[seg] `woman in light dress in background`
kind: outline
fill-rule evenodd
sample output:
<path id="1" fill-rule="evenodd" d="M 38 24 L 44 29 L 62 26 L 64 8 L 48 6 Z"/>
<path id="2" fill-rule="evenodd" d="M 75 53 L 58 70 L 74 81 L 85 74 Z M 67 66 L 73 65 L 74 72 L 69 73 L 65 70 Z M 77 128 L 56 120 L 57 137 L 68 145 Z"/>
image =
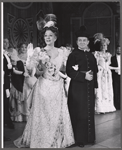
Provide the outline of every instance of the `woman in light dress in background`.
<path id="1" fill-rule="evenodd" d="M 18 56 L 23 63 L 24 64 L 25 72 L 26 72 L 30 75 L 29 76 L 27 79 L 26 77 L 24 81 L 23 92 L 23 101 L 25 101 L 26 105 L 25 110 L 25 114 L 27 114 L 27 117 L 28 119 L 30 103 L 28 100 L 28 97 L 33 87 L 37 80 L 37 78 L 35 76 L 36 71 L 34 66 L 30 63 L 28 62 L 29 58 L 27 57 L 29 57 L 29 53 L 32 53 L 32 44 L 22 43 L 21 42 L 18 46 Z M 27 122 L 27 119 L 26 120 Z"/>
<path id="2" fill-rule="evenodd" d="M 11 78 L 12 84 L 10 92 L 11 92 L 10 98 L 10 102 L 11 108 L 10 106 L 11 117 L 13 121 L 18 122 L 27 121 L 29 113 L 29 107 L 30 103 L 27 99 L 32 89 L 32 85 L 31 83 L 29 83 L 31 79 L 31 82 L 34 81 L 33 83 L 33 86 L 36 81 L 34 75 L 31 68 L 32 68 L 30 65 L 30 68 L 26 66 L 27 56 L 27 44 L 23 43 L 20 43 L 18 46 L 18 53 L 15 49 L 11 54 L 11 59 L 13 66 L 13 72 Z M 31 88 L 30 85 L 30 84 L 31 84 Z"/>
<path id="3" fill-rule="evenodd" d="M 110 66 L 111 62 L 111 56 L 112 56 L 109 52 L 105 52 L 107 51 L 107 47 L 109 44 L 109 40 L 106 38 L 99 36 L 99 32 L 98 34 L 95 34 L 95 41 L 100 42 L 100 51 L 95 51 L 94 55 L 95 55 L 97 61 L 98 67 L 99 70 L 97 75 L 98 85 L 98 89 L 96 91 L 95 109 L 95 112 L 98 114 L 103 113 L 112 112 L 116 111 L 115 106 L 114 108 L 113 97 L 113 91 L 112 80 L 112 76 L 111 69 L 118 69 Z"/>
<path id="4" fill-rule="evenodd" d="M 55 26 L 56 17 L 52 14 L 48 14 L 45 19 L 46 21 L 45 25 L 42 29 L 39 24 L 42 20 L 39 21 L 37 25 L 38 25 L 38 29 L 41 29 L 44 36 L 44 38 L 46 45 L 44 48 L 40 49 L 39 47 L 34 49 L 34 53 L 31 60 L 36 67 L 40 62 L 42 67 L 43 72 L 42 74 L 38 79 L 30 94 L 28 99 L 32 100 L 32 105 L 30 110 L 30 114 L 26 125 L 23 133 L 21 137 L 14 141 L 15 146 L 19 148 L 23 147 L 36 148 L 64 148 L 74 144 L 74 137 L 71 124 L 69 113 L 67 105 L 67 98 L 65 94 L 64 87 L 64 79 L 62 79 L 66 76 L 61 73 L 61 69 L 64 64 L 64 57 L 65 57 L 63 52 L 61 49 L 54 46 L 56 39 L 57 41 L 58 34 L 58 30 Z"/>

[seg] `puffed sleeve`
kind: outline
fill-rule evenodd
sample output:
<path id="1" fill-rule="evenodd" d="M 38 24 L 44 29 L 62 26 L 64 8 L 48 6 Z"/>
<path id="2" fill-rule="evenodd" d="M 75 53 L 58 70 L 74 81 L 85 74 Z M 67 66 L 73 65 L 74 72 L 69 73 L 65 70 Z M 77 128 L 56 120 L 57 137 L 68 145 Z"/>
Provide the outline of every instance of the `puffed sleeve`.
<path id="1" fill-rule="evenodd" d="M 28 68 L 37 68 L 37 67 L 39 63 L 39 54 L 41 50 L 39 47 L 36 47 L 33 51 L 33 53 L 31 57 L 30 57 L 26 63 L 26 64 Z"/>
<path id="2" fill-rule="evenodd" d="M 69 77 L 74 80 L 84 82 L 85 80 L 85 76 L 86 74 L 85 73 L 78 71 L 80 70 L 76 70 L 72 67 L 76 65 L 75 56 L 74 57 L 73 53 L 71 53 L 68 58 L 66 66 L 66 72 Z"/>
<path id="3" fill-rule="evenodd" d="M 109 52 L 108 55 L 108 63 L 110 66 L 111 62 L 111 58 L 112 56 Z"/>
<path id="4" fill-rule="evenodd" d="M 96 50 L 93 54 L 96 60 L 96 61 L 98 65 L 99 59 L 99 52 L 97 51 Z"/>

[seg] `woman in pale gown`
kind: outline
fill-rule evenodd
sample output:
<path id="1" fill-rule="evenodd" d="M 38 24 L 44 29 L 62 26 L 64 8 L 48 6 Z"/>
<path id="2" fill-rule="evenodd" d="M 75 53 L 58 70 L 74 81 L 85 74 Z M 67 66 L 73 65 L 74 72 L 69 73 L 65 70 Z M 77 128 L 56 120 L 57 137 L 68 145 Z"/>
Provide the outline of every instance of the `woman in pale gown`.
<path id="1" fill-rule="evenodd" d="M 60 71 L 64 63 L 64 55 L 63 51 L 59 48 L 56 48 L 54 45 L 58 35 L 58 30 L 55 26 L 55 24 L 52 24 L 52 20 L 46 23 L 46 24 L 42 30 L 43 30 L 44 38 L 46 45 L 44 49 L 36 48 L 33 55 L 31 60 L 36 64 L 34 65 L 38 65 L 37 61 L 38 62 L 41 63 L 43 72 L 41 76 L 38 79 L 30 94 L 29 99 L 31 99 L 32 103 L 32 104 L 29 117 L 23 133 L 21 137 L 14 141 L 15 146 L 19 148 L 23 147 L 36 148 L 64 148 L 74 144 L 74 138 L 71 123 L 68 109 L 67 104 L 67 98 L 65 94 L 64 87 L 64 81 L 63 77 L 64 77 Z"/>
<path id="2" fill-rule="evenodd" d="M 33 87 L 36 82 L 37 78 L 35 76 L 36 71 L 34 66 L 30 63 L 28 61 L 29 54 L 27 53 L 29 53 L 29 49 L 27 44 L 25 43 L 20 43 L 18 47 L 19 48 L 18 51 L 19 49 L 19 54 L 18 56 L 24 64 L 25 72 L 27 72 L 29 74 L 29 78 L 25 78 L 24 82 L 23 91 L 23 101 L 25 101 L 26 105 L 25 110 L 22 110 L 26 113 L 24 114 L 27 114 L 27 119 L 28 117 L 29 111 L 28 109 L 29 105 L 27 104 L 31 102 L 27 101 L 27 99 Z"/>
<path id="3" fill-rule="evenodd" d="M 113 91 L 112 80 L 112 76 L 111 69 L 117 69 L 113 67 L 110 67 L 111 61 L 110 63 L 111 59 L 111 54 L 109 52 L 105 52 L 107 51 L 107 47 L 109 43 L 109 41 L 108 39 L 103 37 L 104 38 L 98 39 L 100 43 L 100 51 L 95 51 L 94 55 L 95 55 L 97 61 L 98 67 L 99 70 L 97 75 L 98 85 L 98 89 L 96 91 L 95 109 L 95 111 L 97 114 L 102 113 L 112 112 L 116 111 L 115 106 L 114 108 L 113 97 Z"/>

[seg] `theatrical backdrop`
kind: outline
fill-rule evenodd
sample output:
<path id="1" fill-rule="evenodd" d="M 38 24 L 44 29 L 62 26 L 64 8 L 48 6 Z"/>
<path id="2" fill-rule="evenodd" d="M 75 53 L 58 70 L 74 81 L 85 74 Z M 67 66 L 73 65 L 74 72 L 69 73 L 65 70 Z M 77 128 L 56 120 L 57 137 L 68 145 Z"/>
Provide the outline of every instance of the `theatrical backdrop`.
<path id="1" fill-rule="evenodd" d="M 4 13 L 4 20 L 3 24 L 4 28 L 4 38 L 8 38 L 12 47 L 15 47 L 21 42 L 33 43 L 35 47 L 39 45 L 39 33 L 37 29 L 36 22 L 39 16 L 43 17 L 46 15 L 44 14 L 53 13 L 57 16 L 57 26 L 59 30 L 59 37 L 56 43 L 56 46 L 61 47 L 59 46 L 64 46 L 68 43 L 71 43 L 74 47 L 76 42 L 75 35 L 76 30 L 78 30 L 81 25 L 85 25 L 90 36 L 90 39 L 92 39 L 93 35 L 98 32 L 102 32 L 110 41 L 110 44 L 108 48 L 108 50 L 113 56 L 115 53 L 115 48 L 116 44 L 120 43 L 120 3 L 118 2 L 5 2 L 3 3 Z"/>

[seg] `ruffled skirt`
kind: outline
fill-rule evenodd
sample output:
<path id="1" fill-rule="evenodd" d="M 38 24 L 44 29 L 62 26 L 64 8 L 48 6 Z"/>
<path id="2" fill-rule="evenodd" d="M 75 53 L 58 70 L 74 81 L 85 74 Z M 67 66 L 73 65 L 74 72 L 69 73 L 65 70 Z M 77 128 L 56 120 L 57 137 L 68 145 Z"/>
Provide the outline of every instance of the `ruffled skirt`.
<path id="1" fill-rule="evenodd" d="M 69 146 L 75 143 L 74 141 L 74 137 L 70 119 L 67 103 L 67 98 L 64 91 L 64 84 L 62 78 L 58 81 L 53 81 L 40 77 L 37 81 L 28 99 L 29 102 L 32 102 L 32 106 L 31 108 L 29 117 L 23 133 L 21 137 L 14 141 L 15 146 L 19 148 L 23 147 L 36 148 L 64 148 Z"/>

